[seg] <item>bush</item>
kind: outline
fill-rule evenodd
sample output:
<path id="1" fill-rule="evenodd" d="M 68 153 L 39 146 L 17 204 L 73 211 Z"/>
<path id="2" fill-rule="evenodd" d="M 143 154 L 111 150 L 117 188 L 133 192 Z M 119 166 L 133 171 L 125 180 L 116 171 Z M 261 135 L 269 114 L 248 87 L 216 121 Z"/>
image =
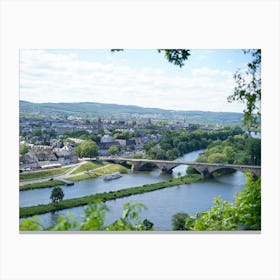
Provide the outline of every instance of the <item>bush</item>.
<path id="1" fill-rule="evenodd" d="M 192 230 L 219 230 L 217 231 L 226 230 L 261 230 L 261 177 L 254 181 L 252 177 L 248 177 L 248 181 L 241 192 L 235 196 L 234 204 L 224 201 L 220 198 L 216 198 L 212 201 L 216 204 L 208 211 L 200 213 L 194 217 L 187 217 L 185 227 Z"/>
<path id="2" fill-rule="evenodd" d="M 59 216 L 56 225 L 45 229 L 40 225 L 41 221 L 37 217 L 25 220 L 20 223 L 20 230 L 27 230 L 25 231 L 37 230 L 67 231 L 71 230 L 94 231 L 104 230 L 109 231 L 120 231 L 127 230 L 131 231 L 138 230 L 142 231 L 145 230 L 153 230 L 153 223 L 146 219 L 142 222 L 139 217 L 139 212 L 146 208 L 144 204 L 140 203 L 136 203 L 132 204 L 128 203 L 124 204 L 124 208 L 122 216 L 117 220 L 111 224 L 105 227 L 106 214 L 109 210 L 105 204 L 101 200 L 97 200 L 96 202 L 84 208 L 85 215 L 83 220 L 80 224 L 75 220 L 73 214 L 69 213 L 65 216 Z"/>
<path id="3" fill-rule="evenodd" d="M 183 212 L 181 212 L 174 214 L 172 217 L 172 224 L 173 230 L 186 230 L 185 223 L 186 218 L 190 217 L 189 216 L 187 213 Z"/>

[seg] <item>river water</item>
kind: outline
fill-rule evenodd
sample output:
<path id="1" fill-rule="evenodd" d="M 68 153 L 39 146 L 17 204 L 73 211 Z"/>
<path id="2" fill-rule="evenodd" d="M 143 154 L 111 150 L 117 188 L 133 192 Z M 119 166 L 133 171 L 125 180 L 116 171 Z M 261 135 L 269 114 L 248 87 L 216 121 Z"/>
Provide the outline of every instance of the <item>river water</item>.
<path id="1" fill-rule="evenodd" d="M 121 217 L 124 202 L 141 202 L 145 204 L 147 208 L 140 213 L 142 219 L 146 218 L 153 222 L 155 230 L 172 230 L 171 220 L 174 213 L 181 212 L 185 212 L 190 215 L 194 215 L 198 212 L 208 210 L 213 204 L 212 199 L 219 196 L 223 199 L 232 202 L 234 198 L 234 194 L 241 191 L 245 183 L 245 175 L 239 171 L 234 173 L 190 184 L 182 185 L 141 194 L 109 201 L 105 204 L 111 209 L 107 216 L 106 225 Z M 160 170 L 155 170 L 151 172 L 144 172 L 124 174 L 122 178 L 110 181 L 104 182 L 103 178 L 99 178 L 76 182 L 74 186 L 62 187 L 65 194 L 64 199 L 88 195 L 95 193 L 115 190 L 135 186 L 153 183 L 170 179 L 172 176 L 177 178 L 178 174 L 184 175 L 187 166 L 177 166 L 174 170 L 172 175 L 160 175 Z M 20 206 L 35 205 L 50 202 L 50 198 L 51 188 L 20 192 Z M 68 211 L 75 215 L 77 220 L 81 220 L 82 215 L 84 214 L 83 207 L 74 207 L 76 208 L 62 210 L 55 213 L 48 213 L 40 215 L 44 228 L 55 224 L 59 215 L 65 215 Z M 185 155 L 177 160 L 194 161 L 203 150 L 199 150 Z"/>

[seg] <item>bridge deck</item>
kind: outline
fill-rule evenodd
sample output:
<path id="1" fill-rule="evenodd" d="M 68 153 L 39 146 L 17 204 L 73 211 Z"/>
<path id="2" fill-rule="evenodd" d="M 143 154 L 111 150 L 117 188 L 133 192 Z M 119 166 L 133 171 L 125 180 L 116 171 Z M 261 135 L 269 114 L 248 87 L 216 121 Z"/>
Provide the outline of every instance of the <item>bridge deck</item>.
<path id="1" fill-rule="evenodd" d="M 107 160 L 126 161 L 144 163 L 153 163 L 170 164 L 183 165 L 202 166 L 224 167 L 227 168 L 242 168 L 247 169 L 245 168 L 252 169 L 261 169 L 261 166 L 247 165 L 236 165 L 232 164 L 216 163 L 201 163 L 197 162 L 181 161 L 175 161 L 161 160 L 141 159 L 135 159 L 119 157 L 100 157 L 100 160 Z"/>

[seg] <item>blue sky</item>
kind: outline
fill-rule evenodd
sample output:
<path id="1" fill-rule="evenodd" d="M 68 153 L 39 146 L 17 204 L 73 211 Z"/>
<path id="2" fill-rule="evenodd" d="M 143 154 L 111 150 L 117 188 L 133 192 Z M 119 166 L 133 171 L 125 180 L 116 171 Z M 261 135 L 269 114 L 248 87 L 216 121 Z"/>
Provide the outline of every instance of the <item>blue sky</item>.
<path id="1" fill-rule="evenodd" d="M 250 60 L 250 54 L 244 54 L 242 50 L 191 50 L 191 55 L 182 68 L 169 63 L 164 57 L 164 53 L 159 53 L 155 50 L 127 50 L 120 52 L 112 52 L 108 50 L 56 50 L 20 50 L 20 99 L 33 102 L 93 102 L 110 103 L 178 110 L 193 110 L 243 112 L 244 105 L 239 103 L 227 103 L 227 96 L 233 93 L 234 85 L 233 75 L 237 69 L 245 69 L 247 64 Z"/>

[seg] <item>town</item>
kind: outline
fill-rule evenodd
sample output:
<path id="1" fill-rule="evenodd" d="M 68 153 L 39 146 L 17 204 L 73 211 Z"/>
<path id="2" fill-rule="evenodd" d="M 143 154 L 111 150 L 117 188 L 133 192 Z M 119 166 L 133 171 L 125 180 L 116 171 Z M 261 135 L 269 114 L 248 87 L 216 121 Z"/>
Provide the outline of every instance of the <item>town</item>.
<path id="1" fill-rule="evenodd" d="M 141 115 L 136 117 L 119 119 L 112 117 L 90 119 L 71 115 L 67 116 L 43 117 L 39 115 L 37 116 L 21 116 L 19 126 L 20 131 L 19 144 L 20 154 L 19 167 L 20 172 L 35 170 L 47 168 L 60 167 L 64 165 L 73 164 L 78 162 L 78 155 L 75 148 L 81 143 L 87 140 L 92 140 L 98 145 L 98 155 L 103 156 L 116 155 L 129 157 L 140 155 L 145 153 L 145 145 L 150 143 L 157 144 L 164 138 L 164 131 L 169 131 L 184 130 L 188 132 L 192 132 L 196 130 L 211 131 L 223 128 L 221 125 L 205 125 L 190 123 L 185 120 L 163 120 L 155 115 Z"/>

